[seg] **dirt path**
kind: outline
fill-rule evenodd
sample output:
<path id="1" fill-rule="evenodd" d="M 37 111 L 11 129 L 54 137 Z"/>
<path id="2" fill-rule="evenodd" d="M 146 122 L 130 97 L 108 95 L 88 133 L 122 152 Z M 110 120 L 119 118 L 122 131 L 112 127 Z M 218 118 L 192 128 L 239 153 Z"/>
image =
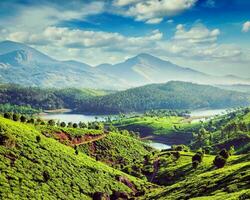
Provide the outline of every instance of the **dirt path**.
<path id="1" fill-rule="evenodd" d="M 107 133 L 105 133 L 98 135 L 94 135 L 86 134 L 82 136 L 78 137 L 76 137 L 72 138 L 70 134 L 62 132 L 58 132 L 60 133 L 55 133 L 56 137 L 61 141 L 59 142 L 68 141 L 70 146 L 78 146 L 84 144 L 91 143 L 95 141 L 97 141 L 101 139 L 102 139 L 107 136 Z"/>
<path id="2" fill-rule="evenodd" d="M 153 164 L 154 170 L 152 175 L 150 179 L 150 182 L 154 182 L 153 181 L 159 169 L 159 158 L 157 158 L 154 162 Z"/>
<path id="3" fill-rule="evenodd" d="M 99 135 L 95 137 L 94 137 L 91 139 L 87 140 L 77 143 L 78 142 L 74 143 L 72 143 L 76 146 L 79 146 L 80 145 L 94 142 L 99 140 L 102 139 L 108 135 L 106 134 L 101 134 L 103 135 Z"/>

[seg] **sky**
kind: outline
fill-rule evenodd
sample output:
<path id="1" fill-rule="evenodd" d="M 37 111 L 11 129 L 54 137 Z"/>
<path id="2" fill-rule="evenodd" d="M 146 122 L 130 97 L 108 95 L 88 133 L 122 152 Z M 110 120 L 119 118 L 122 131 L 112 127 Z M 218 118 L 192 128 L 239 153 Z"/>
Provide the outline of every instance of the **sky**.
<path id="1" fill-rule="evenodd" d="M 177 64 L 211 74 L 222 75 L 232 74 L 245 77 L 250 79 L 250 0 L 101 0 L 41 0 L 37 1 L 29 0 L 0 0 L 0 41 L 9 40 L 25 43 L 58 60 L 77 60 L 94 66 L 103 63 L 117 63 L 141 53 L 148 53 Z"/>

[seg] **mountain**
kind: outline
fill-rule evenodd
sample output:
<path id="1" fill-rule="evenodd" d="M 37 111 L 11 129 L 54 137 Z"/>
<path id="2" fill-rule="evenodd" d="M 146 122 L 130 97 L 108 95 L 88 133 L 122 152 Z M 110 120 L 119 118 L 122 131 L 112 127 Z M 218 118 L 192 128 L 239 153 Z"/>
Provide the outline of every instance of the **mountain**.
<path id="1" fill-rule="evenodd" d="M 130 83 L 135 86 L 139 86 L 152 83 L 163 83 L 169 81 L 184 81 L 205 84 L 221 84 L 244 83 L 250 83 L 250 80 L 230 75 L 222 77 L 209 75 L 189 68 L 185 68 L 172 63 L 168 61 L 163 60 L 148 54 L 142 53 L 144 54 L 140 54 L 121 63 L 113 65 L 107 64 L 103 64 L 96 67 L 100 69 L 104 72 L 107 71 L 111 74 L 118 77 L 124 81 L 128 81 Z"/>
<path id="2" fill-rule="evenodd" d="M 237 91 L 242 92 L 249 93 L 250 95 L 250 84 L 233 84 L 231 85 L 217 85 L 217 87 L 227 90 Z"/>
<path id="3" fill-rule="evenodd" d="M 52 58 L 40 52 L 35 49 L 24 44 L 10 41 L 0 42 L 0 82 L 21 84 L 27 86 L 52 87 L 58 88 L 73 87 L 107 89 L 118 89 L 120 90 L 152 83 L 163 83 L 169 81 L 184 81 L 205 84 L 250 84 L 250 80 L 237 77 L 231 75 L 223 77 L 212 76 L 201 72 L 179 66 L 168 61 L 163 60 L 148 54 L 141 54 L 114 65 L 108 64 L 104 64 L 94 67 L 84 63 L 72 60 L 66 61 L 60 61 Z"/>
<path id="4" fill-rule="evenodd" d="M 75 61 L 59 61 L 52 58 L 26 45 L 20 43 L 9 41 L 5 41 L 0 43 L 0 81 L 6 83 L 14 83 L 23 85 L 28 86 L 51 87 L 60 88 L 71 87 L 94 88 L 103 88 L 114 89 L 123 87 L 116 78 L 106 73 L 100 71 L 84 63 L 79 62 Z"/>
<path id="5" fill-rule="evenodd" d="M 250 95 L 249 94 L 233 91 L 224 90 L 213 86 L 195 84 L 187 82 L 172 81 L 162 84 L 152 84 L 126 90 L 103 96 L 93 98 L 88 101 L 82 102 L 77 110 L 82 112 L 111 113 L 118 113 L 141 112 L 148 111 L 154 109 L 190 109 L 213 108 L 221 108 L 243 106 L 248 106 L 250 102 L 249 99 Z"/>

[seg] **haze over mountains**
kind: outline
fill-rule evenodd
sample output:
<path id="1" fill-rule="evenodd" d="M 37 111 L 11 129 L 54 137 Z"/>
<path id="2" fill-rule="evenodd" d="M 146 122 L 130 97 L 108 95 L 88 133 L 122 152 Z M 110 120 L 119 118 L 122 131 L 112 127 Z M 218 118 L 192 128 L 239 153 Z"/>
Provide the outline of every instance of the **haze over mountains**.
<path id="1" fill-rule="evenodd" d="M 0 82 L 5 83 L 12 83 L 21 84 L 27 86 L 52 87 L 61 88 L 69 87 L 115 89 L 126 89 L 132 87 L 153 83 L 161 83 L 173 80 L 193 82 L 203 84 L 250 84 L 250 79 L 245 79 L 231 75 L 222 77 L 209 75 L 204 73 L 187 68 L 181 67 L 170 62 L 162 60 L 149 54 L 140 54 L 123 62 L 114 65 L 108 64 L 103 64 L 96 67 L 93 67 L 84 63 L 72 60 L 70 61 L 62 61 L 56 60 L 24 44 L 10 41 L 5 41 L 0 43 Z"/>

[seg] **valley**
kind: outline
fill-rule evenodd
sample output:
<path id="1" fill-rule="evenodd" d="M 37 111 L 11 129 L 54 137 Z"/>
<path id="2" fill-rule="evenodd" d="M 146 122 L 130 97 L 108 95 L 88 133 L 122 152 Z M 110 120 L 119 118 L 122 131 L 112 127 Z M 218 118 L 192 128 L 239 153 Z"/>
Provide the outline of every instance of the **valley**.
<path id="1" fill-rule="evenodd" d="M 250 17 L 250 1 L 229 0 L 57 0 L 0 0 L 0 200 L 250 200 Z"/>

